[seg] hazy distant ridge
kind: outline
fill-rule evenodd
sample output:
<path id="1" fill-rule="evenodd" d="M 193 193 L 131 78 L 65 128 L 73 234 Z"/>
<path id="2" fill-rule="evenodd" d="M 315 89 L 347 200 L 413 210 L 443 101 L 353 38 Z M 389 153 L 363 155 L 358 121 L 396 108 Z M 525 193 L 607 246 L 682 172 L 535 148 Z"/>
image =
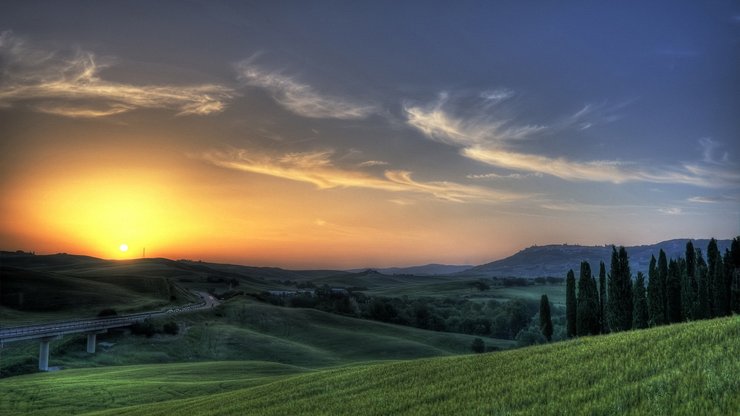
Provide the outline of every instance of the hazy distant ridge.
<path id="1" fill-rule="evenodd" d="M 420 276 L 447 275 L 461 272 L 472 268 L 474 265 L 455 265 L 433 264 L 429 264 L 425 265 L 404 267 L 396 267 L 372 269 L 386 275 L 395 275 L 406 274 Z M 359 272 L 367 269 L 356 269 L 354 270 L 350 270 L 350 272 Z"/>
<path id="2" fill-rule="evenodd" d="M 578 272 L 581 261 L 589 261 L 594 274 L 598 274 L 599 262 L 603 260 L 609 272 L 612 246 L 587 246 L 562 244 L 558 245 L 533 246 L 520 251 L 510 257 L 474 267 L 461 273 L 463 275 L 474 275 L 508 277 L 534 277 L 547 276 L 564 277 L 569 269 Z M 626 247 L 629 256 L 630 267 L 634 277 L 639 270 L 646 274 L 652 254 L 658 257 L 659 250 L 663 249 L 669 258 L 685 257 L 685 247 L 689 239 L 674 239 L 650 245 L 634 246 Z M 692 240 L 695 248 L 700 248 L 705 257 L 709 239 Z M 732 240 L 718 240 L 718 246 L 722 254 L 730 245 Z"/>

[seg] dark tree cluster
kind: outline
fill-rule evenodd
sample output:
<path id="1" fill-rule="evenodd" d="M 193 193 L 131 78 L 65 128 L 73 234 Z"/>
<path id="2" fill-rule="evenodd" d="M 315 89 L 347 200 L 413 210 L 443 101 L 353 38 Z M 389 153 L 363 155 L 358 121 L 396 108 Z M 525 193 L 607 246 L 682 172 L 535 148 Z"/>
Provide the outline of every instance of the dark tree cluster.
<path id="1" fill-rule="evenodd" d="M 518 299 L 502 302 L 491 300 L 485 303 L 476 302 L 465 299 L 443 298 L 418 298 L 369 296 L 359 291 L 331 289 L 327 286 L 317 289 L 313 295 L 303 294 L 287 297 L 274 296 L 266 292 L 255 296 L 259 300 L 282 306 L 318 309 L 327 312 L 366 319 L 436 331 L 461 333 L 514 340 L 520 332 L 526 329 L 537 312 L 537 303 Z"/>
<path id="2" fill-rule="evenodd" d="M 587 262 L 582 263 L 577 289 L 573 270 L 569 271 L 566 278 L 566 313 L 568 337 L 645 328 L 679 322 L 725 316 L 740 312 L 740 237 L 736 237 L 724 254 L 720 253 L 715 239 L 711 239 L 707 248 L 706 261 L 700 249 L 696 249 L 690 240 L 686 246 L 685 256 L 670 260 L 661 249 L 657 258 L 652 257 L 649 265 L 647 287 L 642 272 L 638 272 L 636 279 L 632 279 L 627 251 L 622 247 L 612 249 L 610 274 L 606 275 L 604 263 L 600 268 L 598 287 Z"/>
<path id="3" fill-rule="evenodd" d="M 131 333 L 134 335 L 143 335 L 148 338 L 153 336 L 158 333 L 173 335 L 177 335 L 179 331 L 179 326 L 176 322 L 172 321 L 167 322 L 162 325 L 161 329 L 156 326 L 155 322 L 148 318 L 140 322 L 135 322 L 130 328 Z"/>
<path id="4" fill-rule="evenodd" d="M 740 237 L 736 237 L 731 243 L 731 247 L 722 254 L 718 248 L 716 240 L 711 239 L 708 245 L 706 260 L 700 249 L 695 249 L 691 241 L 687 243 L 685 257 L 676 259 L 665 260 L 665 253 L 660 253 L 657 273 L 659 278 L 654 285 L 654 293 L 650 295 L 650 325 L 660 325 L 691 320 L 706 319 L 740 313 Z M 659 280 L 665 275 L 665 281 Z"/>

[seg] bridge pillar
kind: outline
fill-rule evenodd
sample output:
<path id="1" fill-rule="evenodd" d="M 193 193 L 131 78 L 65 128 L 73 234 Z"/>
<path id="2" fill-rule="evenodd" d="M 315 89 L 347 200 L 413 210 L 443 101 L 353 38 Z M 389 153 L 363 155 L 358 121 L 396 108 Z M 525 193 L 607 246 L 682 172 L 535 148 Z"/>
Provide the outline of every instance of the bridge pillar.
<path id="1" fill-rule="evenodd" d="M 107 332 L 107 330 L 101 330 L 92 332 L 86 334 L 87 336 L 87 345 L 86 349 L 87 353 L 95 354 L 96 350 L 96 335 L 98 334 L 102 334 Z"/>
<path id="2" fill-rule="evenodd" d="M 48 338 L 44 338 L 40 340 L 39 361 L 39 365 L 38 367 L 40 371 L 48 371 L 49 349 L 49 344 L 50 340 Z"/>
<path id="3" fill-rule="evenodd" d="M 93 333 L 91 334 L 87 334 L 87 346 L 86 351 L 89 353 L 93 354 L 95 353 L 96 345 L 96 335 L 97 334 Z"/>
<path id="4" fill-rule="evenodd" d="M 54 339 L 60 339 L 62 336 L 52 336 L 50 337 L 45 337 L 40 339 L 39 358 L 39 365 L 38 367 L 40 371 L 48 371 L 49 355 L 49 342 Z"/>

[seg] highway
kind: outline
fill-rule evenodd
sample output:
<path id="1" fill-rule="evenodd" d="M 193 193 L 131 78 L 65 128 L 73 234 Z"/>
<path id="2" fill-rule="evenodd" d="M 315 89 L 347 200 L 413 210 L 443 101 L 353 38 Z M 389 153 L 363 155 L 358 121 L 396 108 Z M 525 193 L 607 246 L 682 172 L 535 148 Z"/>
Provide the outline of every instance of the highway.
<path id="1" fill-rule="evenodd" d="M 78 333 L 88 333 L 129 326 L 136 322 L 149 318 L 153 318 L 169 316 L 176 314 L 208 309 L 215 307 L 219 302 L 206 292 L 194 292 L 202 301 L 163 310 L 146 312 L 127 315 L 49 323 L 26 326 L 0 328 L 0 346 L 6 343 L 25 340 L 46 338 Z"/>

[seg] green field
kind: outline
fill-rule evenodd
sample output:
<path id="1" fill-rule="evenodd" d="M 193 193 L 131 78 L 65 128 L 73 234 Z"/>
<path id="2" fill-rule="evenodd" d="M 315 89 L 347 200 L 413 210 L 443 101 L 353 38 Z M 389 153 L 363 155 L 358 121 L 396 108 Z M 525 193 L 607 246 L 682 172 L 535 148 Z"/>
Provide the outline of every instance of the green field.
<path id="1" fill-rule="evenodd" d="M 257 362 L 174 364 L 74 370 L 22 376 L 0 380 L 0 413 L 5 415 L 26 414 L 71 414 L 106 410 L 96 414 L 123 415 L 163 415 L 178 414 L 201 415 L 286 415 L 309 414 L 329 415 L 446 414 L 601 414 L 730 415 L 740 410 L 740 316 L 602 336 L 587 337 L 565 342 L 494 353 L 347 366 L 309 372 L 304 368 Z"/>
<path id="2" fill-rule="evenodd" d="M 111 307 L 121 312 L 164 308 L 169 304 L 189 301 L 187 290 L 212 290 L 220 294 L 231 289 L 248 293 L 295 288 L 295 281 L 343 287 L 365 286 L 369 295 L 384 294 L 461 298 L 484 301 L 494 298 L 504 300 L 521 297 L 537 300 L 543 291 L 562 292 L 562 286 L 532 286 L 524 288 L 494 287 L 486 293 L 472 290 L 468 280 L 458 281 L 452 276 L 421 277 L 415 276 L 388 276 L 373 272 L 298 271 L 159 259 L 113 261 L 64 254 L 43 256 L 2 252 L 2 302 L 0 316 L 3 326 L 95 316 L 101 309 Z M 84 336 L 70 336 L 52 342 L 50 365 L 64 368 L 221 360 L 260 360 L 317 368 L 340 365 L 360 361 L 415 358 L 468 353 L 474 336 L 455 333 L 435 332 L 336 315 L 316 310 L 284 308 L 254 301 L 248 296 L 238 296 L 214 311 L 177 316 L 176 321 L 184 331 L 174 340 L 166 335 L 150 338 L 123 336 L 115 333 L 100 335 L 98 341 L 113 343 L 111 348 L 101 348 L 93 357 L 84 353 Z M 38 350 L 37 342 L 29 341 L 7 344 L 0 355 L 0 376 L 35 372 Z M 481 337 L 489 348 L 505 349 L 515 346 L 515 341 Z"/>
<path id="3" fill-rule="evenodd" d="M 50 365 L 71 368 L 97 366 L 220 360 L 259 360 L 315 368 L 340 365 L 361 361 L 403 359 L 468 353 L 474 336 L 462 334 L 431 331 L 342 316 L 311 309 L 288 308 L 271 305 L 244 298 L 234 298 L 214 310 L 177 316 L 176 320 L 182 329 L 182 333 L 176 336 L 160 335 L 150 338 L 117 334 L 98 335 L 98 340 L 115 344 L 109 349 L 99 348 L 97 353 L 91 356 L 85 352 L 84 335 L 68 336 L 59 341 L 52 341 Z M 15 374 L 35 369 L 38 351 L 38 342 L 29 341 L 7 344 L 0 355 L 0 371 Z M 514 346 L 513 341 L 482 337 L 487 345 L 504 349 Z"/>

